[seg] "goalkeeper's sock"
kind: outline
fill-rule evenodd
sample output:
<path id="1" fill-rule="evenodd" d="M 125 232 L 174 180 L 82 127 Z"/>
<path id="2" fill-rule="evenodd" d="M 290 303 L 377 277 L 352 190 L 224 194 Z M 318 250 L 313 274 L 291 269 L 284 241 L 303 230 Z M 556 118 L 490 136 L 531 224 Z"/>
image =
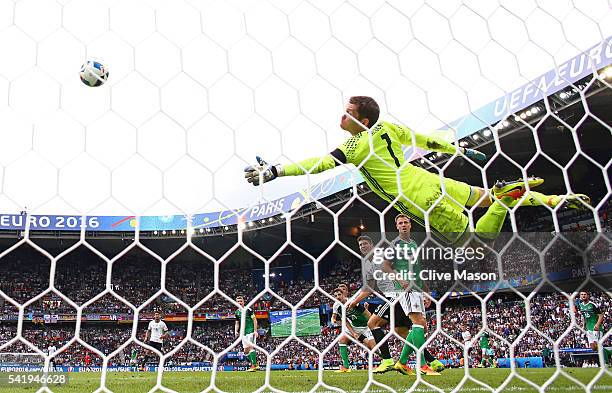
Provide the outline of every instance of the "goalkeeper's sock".
<path id="1" fill-rule="evenodd" d="M 257 365 L 257 359 L 256 352 L 257 351 L 253 350 L 248 354 L 248 357 L 252 365 L 255 366 Z"/>
<path id="2" fill-rule="evenodd" d="M 382 343 L 379 348 L 380 353 L 382 360 L 391 359 L 391 356 L 388 344 L 388 342 L 383 342 L 385 335 L 384 331 L 380 328 L 376 328 L 371 330 L 373 336 L 376 343 Z"/>
<path id="3" fill-rule="evenodd" d="M 606 363 L 612 361 L 611 357 L 612 355 L 612 351 L 607 349 L 604 346 L 603 351 L 604 355 L 604 359 Z"/>
<path id="4" fill-rule="evenodd" d="M 498 237 L 508 212 L 508 211 L 504 205 L 509 206 L 512 201 L 512 197 L 505 197 L 499 200 L 494 200 L 493 204 L 489 207 L 484 215 L 477 221 L 475 229 L 476 232 L 479 237 L 492 240 Z"/>
<path id="5" fill-rule="evenodd" d="M 344 368 L 349 368 L 349 364 L 348 349 L 346 344 L 339 344 L 339 348 L 340 354 Z"/>

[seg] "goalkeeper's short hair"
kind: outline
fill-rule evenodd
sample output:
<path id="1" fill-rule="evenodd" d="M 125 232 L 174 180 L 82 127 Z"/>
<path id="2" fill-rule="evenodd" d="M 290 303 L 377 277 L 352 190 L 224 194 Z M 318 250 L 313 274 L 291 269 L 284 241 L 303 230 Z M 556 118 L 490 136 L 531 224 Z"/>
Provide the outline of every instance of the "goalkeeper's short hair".
<path id="1" fill-rule="evenodd" d="M 360 118 L 357 120 L 361 120 L 365 118 L 369 119 L 369 127 L 373 126 L 377 122 L 379 118 L 380 113 L 380 109 L 378 104 L 373 98 L 366 96 L 354 96 L 349 98 L 349 103 L 353 104 L 357 106 L 357 111 Z"/>

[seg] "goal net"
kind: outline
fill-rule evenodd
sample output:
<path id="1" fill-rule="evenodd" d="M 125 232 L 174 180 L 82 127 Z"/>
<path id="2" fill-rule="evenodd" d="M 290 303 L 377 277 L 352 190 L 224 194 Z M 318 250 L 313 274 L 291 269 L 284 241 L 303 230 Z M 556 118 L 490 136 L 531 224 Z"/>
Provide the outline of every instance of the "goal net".
<path id="1" fill-rule="evenodd" d="M 164 392 L 567 391 L 603 392 L 612 389 L 611 361 L 612 289 L 610 174 L 612 143 L 612 10 L 608 1 L 547 1 L 253 0 L 101 0 L 0 0 L 0 285 L 0 382 L 14 372 L 69 372 L 74 391 L 119 392 Z M 41 391 L 65 391 L 68 386 L 44 386 Z"/>

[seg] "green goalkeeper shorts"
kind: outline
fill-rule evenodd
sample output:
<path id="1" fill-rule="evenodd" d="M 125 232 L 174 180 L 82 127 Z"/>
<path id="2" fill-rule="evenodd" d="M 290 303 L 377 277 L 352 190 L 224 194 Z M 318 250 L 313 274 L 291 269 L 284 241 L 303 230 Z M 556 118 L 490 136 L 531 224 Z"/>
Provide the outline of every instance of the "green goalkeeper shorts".
<path id="1" fill-rule="evenodd" d="M 468 227 L 469 221 L 467 216 L 463 210 L 470 198 L 472 190 L 471 186 L 465 183 L 448 178 L 444 178 L 444 192 L 442 189 L 440 176 L 419 167 L 408 165 L 402 174 L 402 195 L 395 207 L 402 212 L 409 214 L 412 218 L 424 226 L 426 212 L 428 211 L 429 222 L 432 233 L 439 239 L 449 244 L 455 243 L 464 233 Z"/>

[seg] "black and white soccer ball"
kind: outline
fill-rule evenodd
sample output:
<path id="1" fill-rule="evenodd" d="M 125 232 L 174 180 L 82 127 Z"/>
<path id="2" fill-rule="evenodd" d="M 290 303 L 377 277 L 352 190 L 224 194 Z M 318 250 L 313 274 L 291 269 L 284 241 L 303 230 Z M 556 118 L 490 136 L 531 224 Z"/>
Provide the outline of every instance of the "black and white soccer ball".
<path id="1" fill-rule="evenodd" d="M 90 87 L 95 87 L 103 85 L 108 79 L 109 73 L 108 68 L 98 61 L 94 60 L 89 60 L 82 65 L 80 72 L 80 78 L 82 82 L 86 85 Z"/>

